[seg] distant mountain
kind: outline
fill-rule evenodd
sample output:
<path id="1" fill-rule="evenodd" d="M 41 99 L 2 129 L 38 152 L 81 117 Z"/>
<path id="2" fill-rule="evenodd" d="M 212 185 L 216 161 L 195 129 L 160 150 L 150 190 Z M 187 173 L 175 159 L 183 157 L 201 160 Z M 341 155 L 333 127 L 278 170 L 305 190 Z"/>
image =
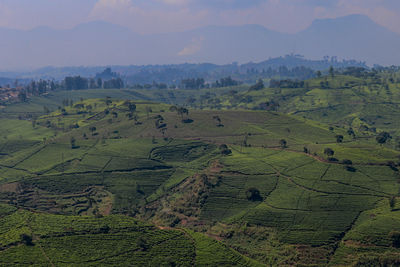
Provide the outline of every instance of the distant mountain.
<path id="1" fill-rule="evenodd" d="M 396 52 L 400 44 L 400 36 L 376 24 L 366 16 L 358 15 L 351 15 L 344 17 L 333 19 L 316 20 L 308 29 L 296 34 L 287 34 L 275 32 L 258 25 L 228 26 L 210 26 L 190 31 L 176 33 L 145 35 L 136 34 L 126 28 L 104 22 L 89 22 L 68 30 L 58 30 L 42 27 L 27 31 L 0 29 L 1 40 L 0 45 L 0 69 L 34 68 L 46 66 L 130 65 L 191 63 L 208 62 L 219 64 L 227 64 L 237 61 L 242 63 L 252 61 L 258 61 L 271 57 L 276 57 L 294 52 L 314 59 L 329 55 L 365 61 L 371 64 L 400 64 L 400 54 Z"/>
<path id="2" fill-rule="evenodd" d="M 7 78 L 0 78 L 0 86 L 14 83 L 16 78 L 21 83 L 39 79 L 62 80 L 67 76 L 77 76 L 101 78 L 106 80 L 115 77 L 122 77 L 127 84 L 152 84 L 153 82 L 170 84 L 170 85 L 178 83 L 183 79 L 197 78 L 201 77 L 210 82 L 229 76 L 237 80 L 244 82 L 252 83 L 261 78 L 266 78 L 297 79 L 302 80 L 314 77 L 316 70 L 327 71 L 331 65 L 336 69 L 345 68 L 351 66 L 356 67 L 369 68 L 365 63 L 353 60 L 338 60 L 334 57 L 330 58 L 326 57 L 320 60 L 311 60 L 307 59 L 302 56 L 293 54 L 281 57 L 273 58 L 257 63 L 252 62 L 244 64 L 239 64 L 235 63 L 222 65 L 208 63 L 192 64 L 187 63 L 181 64 L 157 65 L 146 65 L 142 66 L 132 65 L 127 66 L 121 65 L 86 67 L 46 67 L 27 72 L 0 72 L 0 77 L 9 77 Z"/>
<path id="3" fill-rule="evenodd" d="M 336 55 L 345 58 L 352 58 L 360 60 L 364 60 L 369 63 L 389 65 L 400 65 L 400 55 L 397 50 L 400 46 L 400 36 L 377 24 L 366 16 L 360 15 L 353 15 L 334 19 L 317 20 L 306 30 L 296 34 L 295 38 L 297 47 L 296 50 L 307 57 L 321 57 L 327 55 Z"/>

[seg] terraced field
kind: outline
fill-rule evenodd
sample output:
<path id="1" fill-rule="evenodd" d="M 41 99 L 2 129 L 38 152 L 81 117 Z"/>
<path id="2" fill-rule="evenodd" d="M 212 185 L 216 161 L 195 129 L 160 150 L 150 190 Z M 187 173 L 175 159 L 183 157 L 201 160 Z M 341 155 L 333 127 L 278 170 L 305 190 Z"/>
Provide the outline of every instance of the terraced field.
<path id="1" fill-rule="evenodd" d="M 182 110 L 177 107 L 149 102 L 92 98 L 33 119 L 15 120 L 14 114 L 3 112 L 0 148 L 0 244 L 0 265 L 6 263 L 62 266 L 110 264 L 149 265 L 205 266 L 302 265 L 348 265 L 382 261 L 383 254 L 393 264 L 400 254 L 395 238 L 400 229 L 399 184 L 399 152 L 392 143 L 378 144 L 375 139 L 377 134 L 354 128 L 354 134 L 349 134 L 349 126 L 343 124 L 331 125 L 273 111 L 227 110 Z"/>
<path id="2" fill-rule="evenodd" d="M 65 216 L 36 213 L 14 209 L 10 206 L 3 206 L 1 207 L 0 230 L 0 265 L 7 265 L 73 266 L 96 266 L 103 265 L 124 266 L 128 265 L 143 266 L 147 265 L 154 266 L 204 266 L 216 264 L 230 266 L 260 266 L 256 262 L 242 256 L 238 253 L 218 242 L 199 234 L 182 230 L 174 230 L 160 229 L 148 224 L 143 223 L 125 216 L 90 217 L 82 216 Z"/>

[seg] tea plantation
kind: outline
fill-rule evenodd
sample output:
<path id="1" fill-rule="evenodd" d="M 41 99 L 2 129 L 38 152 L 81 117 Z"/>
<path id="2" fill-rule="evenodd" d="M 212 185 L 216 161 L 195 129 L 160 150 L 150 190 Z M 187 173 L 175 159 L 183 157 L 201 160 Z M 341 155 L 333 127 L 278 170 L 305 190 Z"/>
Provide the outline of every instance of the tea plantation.
<path id="1" fill-rule="evenodd" d="M 296 96 L 285 100 L 286 106 L 277 111 L 257 110 L 252 107 L 268 100 L 275 93 L 273 88 L 238 93 L 251 95 L 254 101 L 245 105 L 234 105 L 234 99 L 224 95 L 219 98 L 227 105 L 215 110 L 212 106 L 194 108 L 155 103 L 145 99 L 136 100 L 128 89 L 109 92 L 84 90 L 74 92 L 75 104 L 60 107 L 56 95 L 40 97 L 5 107 L 0 114 L 0 265 L 77 266 L 111 265 L 156 266 L 373 266 L 396 266 L 400 261 L 400 196 L 399 151 L 396 145 L 397 117 L 393 117 L 391 126 L 378 120 L 373 131 L 362 126 L 373 127 L 368 118 L 378 106 L 367 106 L 368 97 L 356 96 L 351 100 L 365 103 L 361 106 L 346 101 L 354 93 L 376 88 L 360 84 L 360 78 L 339 76 L 329 79 L 332 89 L 317 88 L 321 81 L 317 79 L 308 81 L 308 89 L 292 89 Z M 337 114 L 330 113 L 332 100 L 345 103 L 345 109 L 337 107 Z M 46 114 L 39 108 L 40 104 L 53 107 L 53 111 Z M 389 87 L 395 104 L 398 91 L 394 85 Z M 384 142 L 378 142 L 388 128 L 391 136 Z M 319 112 L 326 112 L 326 116 L 318 116 Z M 391 109 L 381 109 L 389 114 Z"/>

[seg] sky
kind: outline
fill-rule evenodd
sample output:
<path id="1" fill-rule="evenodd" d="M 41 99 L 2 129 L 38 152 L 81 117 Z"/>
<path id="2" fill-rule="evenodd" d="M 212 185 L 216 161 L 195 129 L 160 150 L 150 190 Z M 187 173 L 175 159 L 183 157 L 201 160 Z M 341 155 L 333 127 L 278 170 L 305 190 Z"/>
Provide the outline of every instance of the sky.
<path id="1" fill-rule="evenodd" d="M 147 34 L 184 31 L 209 25 L 231 25 L 258 24 L 277 31 L 289 33 L 294 33 L 306 29 L 315 19 L 332 18 L 353 14 L 362 14 L 366 15 L 379 24 L 395 32 L 400 33 L 400 0 L 0 0 L 0 27 L 19 29 L 30 29 L 41 26 L 46 26 L 61 29 L 71 28 L 85 22 L 101 20 L 125 26 L 138 33 Z"/>

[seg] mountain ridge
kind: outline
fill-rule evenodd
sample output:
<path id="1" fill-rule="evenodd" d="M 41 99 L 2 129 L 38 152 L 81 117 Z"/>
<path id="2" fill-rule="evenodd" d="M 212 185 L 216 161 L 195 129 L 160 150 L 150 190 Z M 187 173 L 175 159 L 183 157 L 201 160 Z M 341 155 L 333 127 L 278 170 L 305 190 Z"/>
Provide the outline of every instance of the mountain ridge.
<path id="1" fill-rule="evenodd" d="M 277 32 L 260 25 L 252 24 L 233 26 L 208 26 L 184 32 L 143 35 L 136 33 L 125 27 L 102 21 L 94 21 L 80 24 L 71 29 L 58 30 L 47 27 L 40 27 L 29 30 L 17 30 L 0 28 L 0 31 L 7 42 L 0 44 L 0 69 L 37 68 L 48 66 L 112 65 L 145 65 L 193 63 L 206 62 L 217 64 L 229 64 L 233 62 L 244 62 L 258 61 L 263 58 L 277 57 L 292 53 L 301 54 L 308 58 L 313 59 L 321 58 L 325 56 L 336 56 L 340 58 L 351 58 L 371 64 L 391 65 L 400 64 L 400 56 L 396 53 L 400 43 L 400 35 L 389 30 L 377 24 L 367 17 L 362 15 L 350 15 L 333 19 L 322 19 L 314 21 L 307 29 L 295 34 Z"/>

